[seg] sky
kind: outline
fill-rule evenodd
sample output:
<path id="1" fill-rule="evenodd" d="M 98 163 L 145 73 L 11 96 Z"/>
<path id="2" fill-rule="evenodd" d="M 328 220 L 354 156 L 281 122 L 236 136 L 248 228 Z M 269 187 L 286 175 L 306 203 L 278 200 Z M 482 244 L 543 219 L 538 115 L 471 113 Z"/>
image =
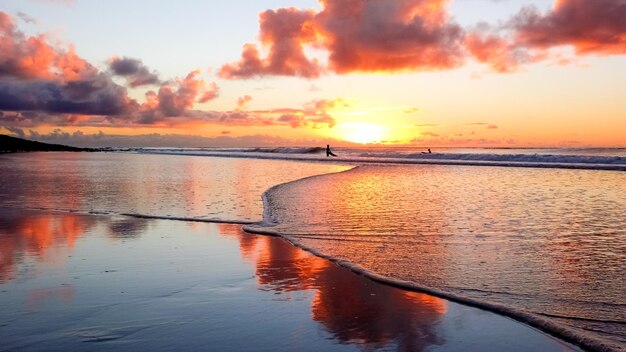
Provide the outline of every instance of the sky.
<path id="1" fill-rule="evenodd" d="M 376 0 L 264 1 L 234 0 L 226 2 L 190 1 L 0 0 L 0 133 L 50 142 L 81 146 L 254 147 L 258 146 L 363 145 L 494 147 L 626 147 L 626 0 Z"/>

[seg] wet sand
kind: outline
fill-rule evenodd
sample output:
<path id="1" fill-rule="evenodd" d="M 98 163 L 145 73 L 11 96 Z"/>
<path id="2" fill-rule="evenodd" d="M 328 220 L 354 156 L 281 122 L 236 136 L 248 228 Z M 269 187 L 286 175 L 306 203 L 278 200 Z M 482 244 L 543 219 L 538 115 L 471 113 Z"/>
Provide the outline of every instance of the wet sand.
<path id="1" fill-rule="evenodd" d="M 3 350 L 18 351 L 91 350 L 196 350 L 281 351 L 304 350 L 506 351 L 566 351 L 579 349 L 511 319 L 421 293 L 407 291 L 377 283 L 297 248 L 280 238 L 244 233 L 239 225 L 144 219 L 120 216 L 86 215 L 0 208 L 0 338 Z"/>

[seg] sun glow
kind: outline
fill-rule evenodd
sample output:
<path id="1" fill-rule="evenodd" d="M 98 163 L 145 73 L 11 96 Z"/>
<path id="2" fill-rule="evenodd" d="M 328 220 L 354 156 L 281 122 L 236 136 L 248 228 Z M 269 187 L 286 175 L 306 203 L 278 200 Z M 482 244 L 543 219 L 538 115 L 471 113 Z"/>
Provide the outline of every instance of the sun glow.
<path id="1" fill-rule="evenodd" d="M 336 126 L 337 136 L 339 138 L 351 142 L 360 143 L 364 144 L 369 143 L 381 142 L 388 134 L 388 128 L 373 123 L 363 122 L 346 122 Z"/>

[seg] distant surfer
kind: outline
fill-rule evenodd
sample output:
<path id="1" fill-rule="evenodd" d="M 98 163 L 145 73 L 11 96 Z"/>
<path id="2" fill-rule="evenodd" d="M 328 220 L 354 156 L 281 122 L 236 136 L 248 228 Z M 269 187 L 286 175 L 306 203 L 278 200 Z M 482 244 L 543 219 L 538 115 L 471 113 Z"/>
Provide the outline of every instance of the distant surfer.
<path id="1" fill-rule="evenodd" d="M 336 157 L 337 155 L 334 154 L 331 150 L 329 145 L 327 145 L 326 151 L 327 157 L 332 156 Z"/>
<path id="2" fill-rule="evenodd" d="M 431 150 L 432 149 L 428 148 L 428 152 L 422 152 L 422 154 L 432 154 Z"/>

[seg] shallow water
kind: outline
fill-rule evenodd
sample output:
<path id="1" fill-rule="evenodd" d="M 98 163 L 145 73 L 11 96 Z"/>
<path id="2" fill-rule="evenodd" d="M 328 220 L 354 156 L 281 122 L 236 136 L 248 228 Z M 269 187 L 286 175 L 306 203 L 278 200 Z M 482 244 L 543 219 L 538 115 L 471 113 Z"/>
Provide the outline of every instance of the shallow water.
<path id="1" fill-rule="evenodd" d="M 331 256 L 344 259 L 379 274 L 408 280 L 449 292 L 500 303 L 537 313 L 571 317 L 557 322 L 587 330 L 595 335 L 615 341 L 624 341 L 624 222 L 624 172 L 524 169 L 492 167 L 412 166 L 368 166 L 337 174 L 309 178 L 274 188 L 269 194 L 273 216 L 283 223 L 275 229 L 292 234 L 291 238 Z M 111 249 L 104 252 L 125 268 L 133 266 L 136 260 L 158 260 L 162 253 L 138 239 L 160 221 L 115 215 L 103 223 L 93 220 L 101 217 L 76 214 L 88 212 L 115 214 L 130 213 L 172 218 L 254 221 L 262 219 L 261 193 L 274 185 L 312 175 L 348 170 L 344 165 L 288 161 L 112 153 L 34 153 L 0 155 L 0 205 L 21 213 L 26 207 L 66 211 L 48 216 L 33 216 L 22 222 L 8 222 L 4 214 L 1 219 L 6 231 L 0 236 L 2 252 L 0 259 L 0 285 L 12 285 L 32 278 L 47 277 L 64 264 L 75 246 L 91 236 L 131 245 L 130 255 Z M 294 280 L 291 273 L 285 280 L 271 279 L 263 290 L 290 292 L 294 287 L 305 291 L 313 289 L 307 280 Z M 33 295 L 53 302 L 52 307 L 62 312 L 65 298 L 76 294 L 53 285 Z M 239 242 L 244 260 L 253 261 L 246 254 L 247 237 Z M 455 342 L 471 341 L 478 331 L 469 332 Z M 146 274 L 161 282 L 158 269 Z M 272 269 L 258 276 L 270 275 L 284 269 Z M 228 273 L 228 263 L 215 266 Z M 500 332 L 496 325 L 488 328 Z M 348 321 L 336 322 L 341 327 Z"/>
<path id="2" fill-rule="evenodd" d="M 273 188 L 267 194 L 273 219 L 281 224 L 269 229 L 284 234 L 303 245 L 326 255 L 361 267 L 370 272 L 398 280 L 403 280 L 450 294 L 498 304 L 543 316 L 576 329 L 581 333 L 623 345 L 626 340 L 626 199 L 626 172 L 451 166 L 417 166 L 364 166 L 345 172 L 306 179 Z"/>
<path id="3" fill-rule="evenodd" d="M 180 217 L 202 219 L 245 221 L 259 221 L 262 217 L 263 209 L 261 194 L 267 189 L 277 184 L 313 175 L 346 170 L 345 166 L 317 163 L 288 162 L 273 160 L 247 160 L 228 158 L 213 158 L 186 156 L 154 155 L 143 155 L 124 153 L 21 153 L 17 154 L 0 154 L 0 205 L 61 210 L 112 213 L 116 214 L 127 213 L 164 217 Z"/>
<path id="4" fill-rule="evenodd" d="M 504 317 L 423 294 L 405 291 L 376 283 L 299 249 L 279 238 L 244 233 L 238 225 L 184 222 L 111 216 L 0 209 L 0 257 L 3 265 L 12 267 L 11 274 L 0 281 L 0 349 L 15 351 L 116 351 L 159 350 L 194 351 L 198 350 L 273 351 L 338 351 L 379 350 L 430 351 L 581 351 L 576 348 Z"/>

